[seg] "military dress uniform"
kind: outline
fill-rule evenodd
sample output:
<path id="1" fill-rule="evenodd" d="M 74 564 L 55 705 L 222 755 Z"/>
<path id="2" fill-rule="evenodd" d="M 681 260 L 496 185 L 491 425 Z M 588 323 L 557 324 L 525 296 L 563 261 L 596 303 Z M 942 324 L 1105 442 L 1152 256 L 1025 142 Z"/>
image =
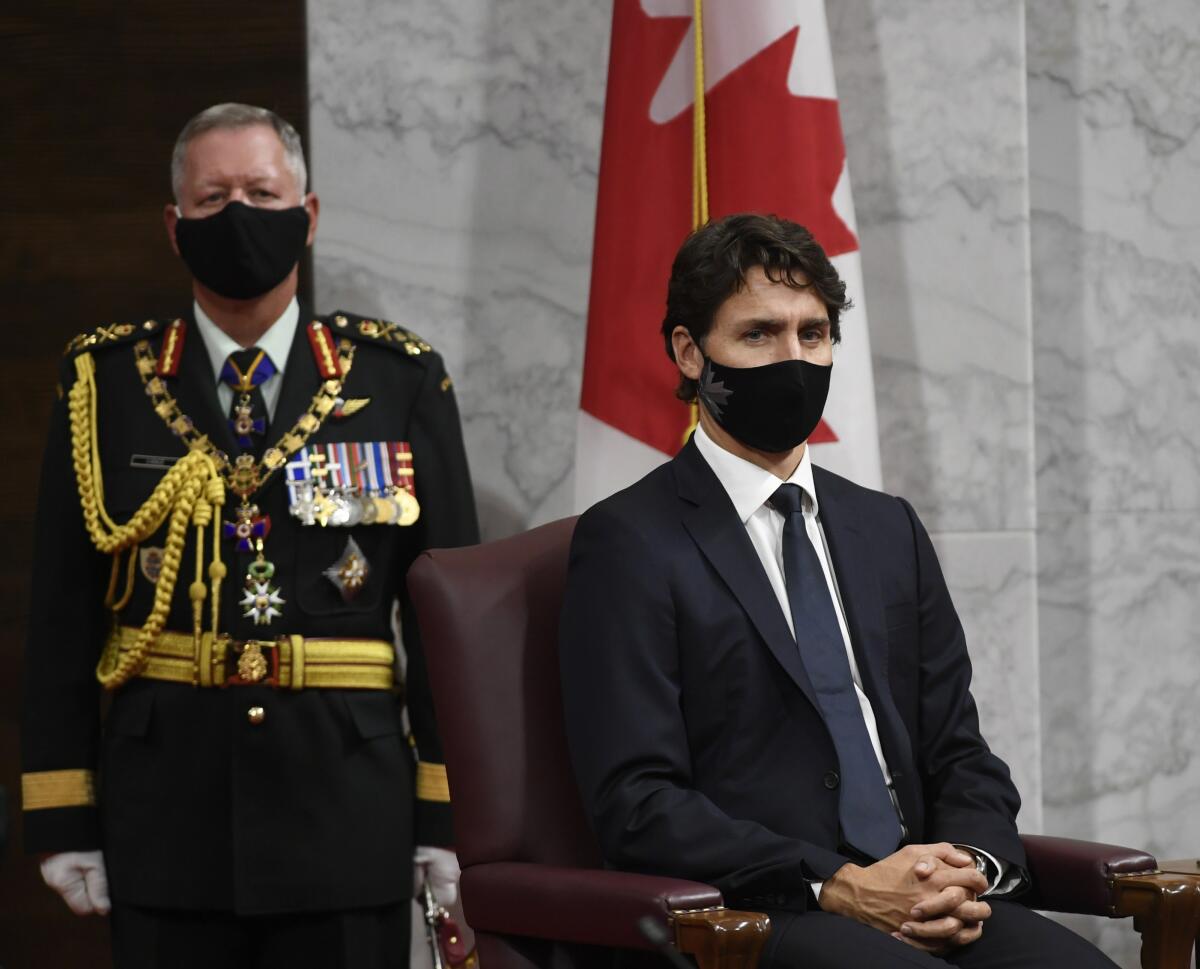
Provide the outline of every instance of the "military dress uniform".
<path id="1" fill-rule="evenodd" d="M 114 906 L 262 915 L 375 908 L 410 898 L 413 845 L 452 845 L 449 798 L 419 635 L 404 589 L 404 573 L 421 549 L 477 543 L 478 528 L 454 391 L 440 356 L 418 336 L 394 324 L 343 313 L 315 318 L 302 307 L 271 422 L 249 454 L 220 403 L 203 341 L 191 318 L 105 326 L 71 341 L 45 455 L 36 525 L 23 738 L 25 839 L 33 852 L 103 849 Z M 407 665 L 403 678 L 394 671 L 392 618 L 398 599 Z M 112 701 L 101 719 L 102 694 Z"/>

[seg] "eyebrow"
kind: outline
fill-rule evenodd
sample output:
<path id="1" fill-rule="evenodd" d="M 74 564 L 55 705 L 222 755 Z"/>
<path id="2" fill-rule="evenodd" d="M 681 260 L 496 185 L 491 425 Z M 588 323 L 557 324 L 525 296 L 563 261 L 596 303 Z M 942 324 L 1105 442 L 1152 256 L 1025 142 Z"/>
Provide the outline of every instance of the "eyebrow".
<path id="1" fill-rule="evenodd" d="M 779 318 L 754 318 L 741 321 L 737 325 L 745 327 L 782 327 L 788 325 L 787 321 Z M 811 317 L 799 321 L 804 326 L 829 326 L 832 322 L 826 317 Z"/>

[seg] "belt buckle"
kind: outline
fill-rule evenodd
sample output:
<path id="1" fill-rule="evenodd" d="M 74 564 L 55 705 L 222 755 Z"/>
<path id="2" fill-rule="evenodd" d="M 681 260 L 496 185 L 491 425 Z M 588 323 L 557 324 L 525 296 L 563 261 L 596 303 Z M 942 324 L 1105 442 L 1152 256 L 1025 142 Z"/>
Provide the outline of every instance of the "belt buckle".
<path id="1" fill-rule="evenodd" d="M 228 678 L 227 685 L 273 685 L 278 682 L 279 662 L 278 643 L 273 641 L 253 640 L 231 642 L 230 647 L 237 656 L 236 673 Z"/>

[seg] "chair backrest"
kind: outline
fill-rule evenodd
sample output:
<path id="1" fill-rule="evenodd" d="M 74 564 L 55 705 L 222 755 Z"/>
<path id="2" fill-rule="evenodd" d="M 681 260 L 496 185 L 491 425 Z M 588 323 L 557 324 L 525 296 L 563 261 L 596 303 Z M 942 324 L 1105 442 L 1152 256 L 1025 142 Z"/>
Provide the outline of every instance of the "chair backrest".
<path id="1" fill-rule="evenodd" d="M 425 551 L 408 572 L 408 588 L 417 612 L 448 774 L 454 812 L 455 846 L 462 867 L 494 861 L 521 861 L 577 867 L 600 867 L 598 847 L 585 817 L 570 765 L 563 726 L 557 639 L 570 540 L 576 519 L 563 519 L 507 539 L 467 548 Z"/>

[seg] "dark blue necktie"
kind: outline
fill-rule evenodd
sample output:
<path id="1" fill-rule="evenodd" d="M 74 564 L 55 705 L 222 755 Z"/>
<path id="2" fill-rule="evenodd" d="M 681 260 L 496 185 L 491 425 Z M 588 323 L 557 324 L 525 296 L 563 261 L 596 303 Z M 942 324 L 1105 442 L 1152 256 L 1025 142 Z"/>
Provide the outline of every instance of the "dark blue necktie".
<path id="1" fill-rule="evenodd" d="M 831 596 L 817 553 L 807 536 L 802 506 L 802 489 L 796 484 L 784 484 L 772 495 L 771 505 L 784 516 L 783 557 L 787 590 L 800 656 L 816 694 L 820 711 L 835 746 L 840 770 L 839 815 L 844 840 L 865 855 L 878 859 L 895 851 L 902 837 L 902 829 L 868 733 L 851 674 L 845 643 L 841 634 Z"/>
<path id="2" fill-rule="evenodd" d="M 278 371 L 268 355 L 256 346 L 231 353 L 222 368 L 220 379 L 234 389 L 234 396 L 229 413 L 229 424 L 242 450 L 260 456 L 264 448 L 268 419 L 264 396 L 261 389 L 262 384 Z"/>

